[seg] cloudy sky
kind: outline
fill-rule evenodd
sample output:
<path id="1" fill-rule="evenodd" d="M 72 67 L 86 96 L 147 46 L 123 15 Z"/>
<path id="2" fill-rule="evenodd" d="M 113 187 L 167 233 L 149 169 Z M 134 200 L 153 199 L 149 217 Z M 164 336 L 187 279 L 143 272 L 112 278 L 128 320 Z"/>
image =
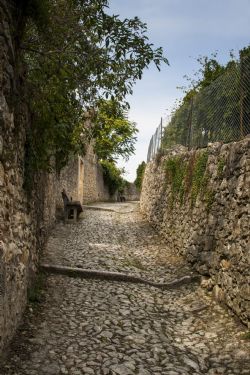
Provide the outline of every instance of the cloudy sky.
<path id="1" fill-rule="evenodd" d="M 110 0 L 110 12 L 117 14 L 122 18 L 137 16 L 148 25 L 148 34 L 150 41 L 157 47 L 162 46 L 171 66 L 164 66 L 160 72 L 152 65 L 144 74 L 141 81 L 136 84 L 133 96 L 127 97 L 131 106 L 130 119 L 136 122 L 139 130 L 139 134 L 136 149 L 136 154 L 130 158 L 129 162 L 120 162 L 119 166 L 125 166 L 127 173 L 125 177 L 130 181 L 134 181 L 136 168 L 141 161 L 146 160 L 147 150 L 150 139 L 160 121 L 161 117 L 166 118 L 176 99 L 182 96 L 181 91 L 176 87 L 185 85 L 184 75 L 192 76 L 194 72 L 198 70 L 196 59 L 199 55 L 209 55 L 213 52 L 218 51 L 218 59 L 224 64 L 229 58 L 229 50 L 237 51 L 250 43 L 250 0 L 115 0 Z"/>

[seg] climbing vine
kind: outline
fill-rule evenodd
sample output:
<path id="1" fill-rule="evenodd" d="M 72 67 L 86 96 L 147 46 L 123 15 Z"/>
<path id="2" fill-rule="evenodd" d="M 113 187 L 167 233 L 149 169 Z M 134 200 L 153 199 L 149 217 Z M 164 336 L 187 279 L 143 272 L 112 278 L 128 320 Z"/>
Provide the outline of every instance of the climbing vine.
<path id="1" fill-rule="evenodd" d="M 215 192 L 208 187 L 209 183 L 209 175 L 206 171 L 208 156 L 208 151 L 202 151 L 195 154 L 187 161 L 184 156 L 180 156 L 172 157 L 166 160 L 164 165 L 167 179 L 171 186 L 170 207 L 173 207 L 174 202 L 178 201 L 181 206 L 184 202 L 186 197 L 191 197 L 191 207 L 193 207 L 197 199 L 198 195 L 201 195 L 206 205 L 207 211 L 210 210 L 215 198 Z M 218 168 L 221 168 L 222 164 L 218 164 Z"/>
<path id="2" fill-rule="evenodd" d="M 165 164 L 165 168 L 167 177 L 171 184 L 172 198 L 172 202 L 178 198 L 179 199 L 181 204 L 183 203 L 184 196 L 185 190 L 185 177 L 187 168 L 187 164 L 183 157 L 174 157 L 166 160 Z"/>
<path id="3" fill-rule="evenodd" d="M 191 199 L 191 201 L 192 207 L 195 204 L 197 197 L 199 193 L 205 190 L 208 182 L 209 176 L 205 172 L 208 159 L 208 152 L 206 151 L 202 151 L 197 157 L 195 161 L 193 173 L 192 178 Z"/>

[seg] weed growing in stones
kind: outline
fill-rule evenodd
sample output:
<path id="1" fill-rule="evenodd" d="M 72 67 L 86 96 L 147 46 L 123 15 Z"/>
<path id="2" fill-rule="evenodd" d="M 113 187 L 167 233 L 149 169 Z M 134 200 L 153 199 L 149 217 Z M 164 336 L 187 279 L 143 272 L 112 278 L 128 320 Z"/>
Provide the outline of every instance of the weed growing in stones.
<path id="1" fill-rule="evenodd" d="M 249 331 L 245 333 L 241 336 L 242 341 L 243 340 L 250 341 L 250 331 Z"/>
<path id="2" fill-rule="evenodd" d="M 46 276 L 45 275 L 40 273 L 41 274 L 36 275 L 36 277 L 31 286 L 28 288 L 27 295 L 29 302 L 34 303 L 41 303 L 43 298 L 43 291 L 45 287 Z"/>
<path id="3" fill-rule="evenodd" d="M 221 158 L 222 159 L 219 159 L 217 166 L 218 177 L 221 178 L 223 177 L 223 173 L 225 164 L 226 164 L 225 159 Z"/>

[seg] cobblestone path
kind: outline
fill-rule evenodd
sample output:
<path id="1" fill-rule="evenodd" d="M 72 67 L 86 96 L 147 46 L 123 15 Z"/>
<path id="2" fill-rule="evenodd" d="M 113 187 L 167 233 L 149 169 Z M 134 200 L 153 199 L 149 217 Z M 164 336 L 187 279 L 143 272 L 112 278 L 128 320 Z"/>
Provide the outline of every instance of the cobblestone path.
<path id="1" fill-rule="evenodd" d="M 249 341 L 243 340 L 242 335 L 246 329 L 236 322 L 230 314 L 218 305 L 196 284 L 191 284 L 172 290 L 162 290 L 139 284 L 80 279 L 57 275 L 49 275 L 46 280 L 46 288 L 43 292 L 42 303 L 35 305 L 30 304 L 25 315 L 25 319 L 13 343 L 0 372 L 5 375 L 79 375 L 83 374 L 104 375 L 153 375 L 250 374 L 249 349 Z M 80 222 L 74 225 L 59 224 L 50 239 L 44 255 L 44 261 L 55 264 L 107 270 L 127 272 L 158 281 L 169 281 L 176 277 L 192 273 L 181 259 L 175 255 L 174 251 L 166 250 L 166 246 L 147 223 L 143 221 L 134 204 L 128 203 L 121 205 L 101 205 L 107 210 L 95 211 L 86 209 Z"/>

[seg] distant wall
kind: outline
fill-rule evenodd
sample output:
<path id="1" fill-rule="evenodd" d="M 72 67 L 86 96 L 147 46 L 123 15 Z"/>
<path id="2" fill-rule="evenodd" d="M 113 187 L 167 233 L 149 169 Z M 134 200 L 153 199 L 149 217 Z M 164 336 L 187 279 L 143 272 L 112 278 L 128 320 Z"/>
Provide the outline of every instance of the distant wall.
<path id="1" fill-rule="evenodd" d="M 93 146 L 90 144 L 87 149 L 85 157 L 76 157 L 70 161 L 66 167 L 65 166 L 56 180 L 57 192 L 56 202 L 58 207 L 62 207 L 63 205 L 61 194 L 63 188 L 66 190 L 68 197 L 79 201 L 83 204 L 99 201 L 105 201 L 114 200 L 116 197 L 111 197 L 108 188 L 104 183 L 103 176 L 103 171 L 93 150 Z"/>
<path id="2" fill-rule="evenodd" d="M 79 161 L 77 157 L 73 159 L 71 159 L 68 163 L 66 167 L 65 167 L 61 170 L 59 175 L 55 176 L 56 184 L 56 205 L 59 207 L 63 207 L 63 202 L 61 194 L 61 193 L 64 188 L 69 198 L 70 199 L 75 200 L 79 200 L 80 202 L 80 198 L 78 192 L 78 181 L 79 165 Z"/>
<path id="3" fill-rule="evenodd" d="M 207 277 L 207 281 L 202 284 L 209 289 L 213 289 L 214 295 L 229 306 L 240 318 L 245 324 L 250 325 L 250 246 L 249 241 L 250 219 L 250 137 L 239 142 L 227 144 L 216 143 L 211 145 L 206 149 L 195 151 L 188 151 L 183 147 L 168 151 L 166 155 L 151 162 L 147 165 L 144 177 L 141 198 L 141 211 L 166 240 L 167 245 L 172 248 L 178 253 L 183 254 L 198 272 Z"/>
<path id="4" fill-rule="evenodd" d="M 90 145 L 85 156 L 83 160 L 83 184 L 82 203 L 86 203 L 98 201 L 107 201 L 112 199 L 109 192 L 108 187 L 104 184 L 102 167 L 98 163 L 97 158 L 93 150 L 92 145 Z"/>
<path id="5" fill-rule="evenodd" d="M 137 188 L 134 183 L 128 183 L 124 190 L 124 191 L 122 195 L 126 197 L 124 198 L 128 201 L 139 201 L 140 199 L 140 192 Z"/>

